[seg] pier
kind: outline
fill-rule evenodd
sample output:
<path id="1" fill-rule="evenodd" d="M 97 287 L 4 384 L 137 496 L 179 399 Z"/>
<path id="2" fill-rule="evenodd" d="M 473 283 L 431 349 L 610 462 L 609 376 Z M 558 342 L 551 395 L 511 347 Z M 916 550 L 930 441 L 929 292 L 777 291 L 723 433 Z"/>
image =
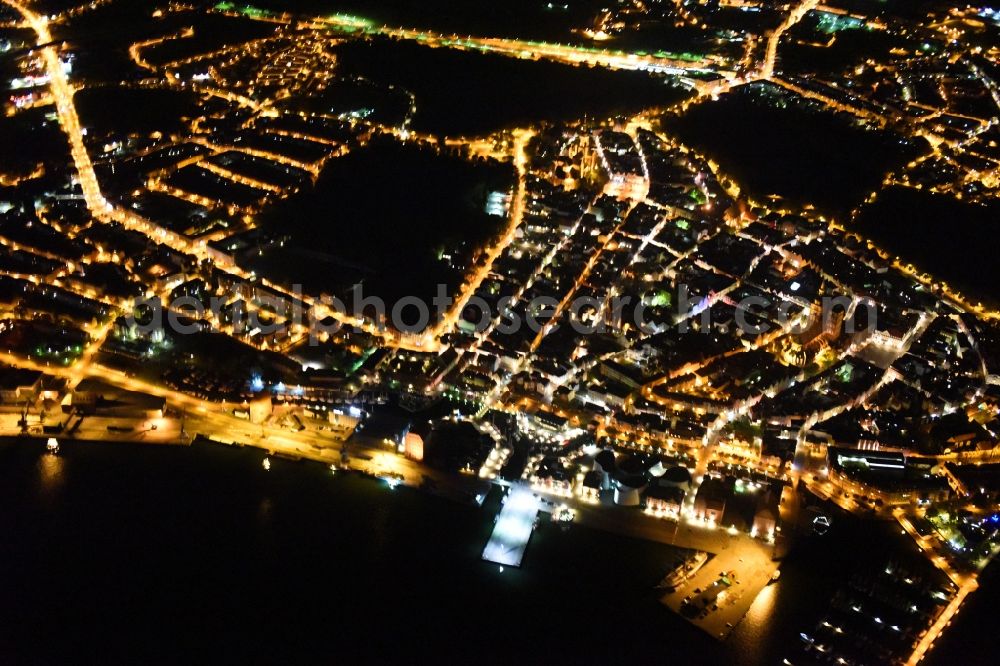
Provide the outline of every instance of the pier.
<path id="1" fill-rule="evenodd" d="M 530 489 L 516 484 L 511 489 L 505 500 L 490 538 L 485 547 L 482 556 L 484 560 L 504 566 L 519 567 L 532 532 L 540 505 L 539 500 Z"/>

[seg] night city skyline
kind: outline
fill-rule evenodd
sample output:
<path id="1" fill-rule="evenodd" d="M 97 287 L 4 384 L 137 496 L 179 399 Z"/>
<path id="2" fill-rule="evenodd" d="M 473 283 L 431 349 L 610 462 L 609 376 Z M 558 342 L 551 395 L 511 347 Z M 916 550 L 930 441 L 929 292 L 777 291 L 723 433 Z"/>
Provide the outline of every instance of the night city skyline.
<path id="1" fill-rule="evenodd" d="M 1000 6 L 941 0 L 424 0 L 189 0 L 0 0 L 0 587 L 2 663 L 543 663 L 992 664 L 1000 647 L 993 625 L 1000 529 L 1000 299 L 993 227 L 1000 212 Z"/>

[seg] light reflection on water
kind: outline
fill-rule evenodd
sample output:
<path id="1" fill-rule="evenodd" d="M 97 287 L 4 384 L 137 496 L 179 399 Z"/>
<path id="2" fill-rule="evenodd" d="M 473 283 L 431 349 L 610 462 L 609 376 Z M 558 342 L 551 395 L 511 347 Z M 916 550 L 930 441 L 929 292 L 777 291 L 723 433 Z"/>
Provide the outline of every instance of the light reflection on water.
<path id="1" fill-rule="evenodd" d="M 812 597 L 813 591 L 799 583 L 800 577 L 796 565 L 787 561 L 782 564 L 782 578 L 765 586 L 756 597 L 744 617 L 737 625 L 727 642 L 727 646 L 733 655 L 739 655 L 740 663 L 746 666 L 769 666 L 780 661 L 786 650 L 788 637 L 810 622 L 815 609 L 804 608 L 801 603 L 804 597 Z"/>
<path id="2" fill-rule="evenodd" d="M 747 630 L 754 635 L 758 635 L 762 634 L 769 622 L 774 612 L 777 598 L 777 588 L 781 582 L 776 582 L 764 587 L 758 595 L 750 607 L 743 621 L 747 626 Z"/>
<path id="3" fill-rule="evenodd" d="M 258 519 L 262 526 L 266 526 L 271 522 L 273 506 L 271 499 L 268 497 L 262 497 L 259 503 L 257 515 Z"/>
<path id="4" fill-rule="evenodd" d="M 37 469 L 39 474 L 39 487 L 43 496 L 51 500 L 62 486 L 64 481 L 64 471 L 65 461 L 60 456 L 47 453 L 43 453 L 39 458 L 37 465 Z"/>

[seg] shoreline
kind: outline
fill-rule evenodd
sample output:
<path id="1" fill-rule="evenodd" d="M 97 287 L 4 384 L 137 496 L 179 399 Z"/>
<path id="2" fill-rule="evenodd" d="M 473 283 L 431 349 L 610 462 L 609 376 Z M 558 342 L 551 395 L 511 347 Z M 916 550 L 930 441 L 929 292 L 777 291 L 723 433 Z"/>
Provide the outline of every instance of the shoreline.
<path id="1" fill-rule="evenodd" d="M 32 442 L 43 448 L 48 438 L 54 438 L 61 443 L 66 442 L 83 445 L 92 444 L 118 444 L 136 446 L 153 446 L 186 447 L 212 445 L 243 449 L 258 449 L 262 454 L 262 460 L 274 457 L 293 462 L 307 461 L 327 465 L 335 465 L 337 470 L 362 474 L 374 478 L 394 478 L 401 485 L 438 497 L 461 503 L 467 503 L 488 493 L 492 483 L 478 477 L 465 477 L 450 475 L 390 453 L 377 450 L 355 450 L 345 463 L 340 448 L 316 447 L 312 449 L 295 449 L 276 443 L 268 446 L 266 440 L 259 442 L 235 440 L 225 441 L 219 438 L 198 433 L 190 436 L 186 442 L 183 438 L 140 439 L 133 437 L 109 438 L 79 437 L 63 434 L 49 435 L 0 433 L 0 440 L 13 443 Z"/>

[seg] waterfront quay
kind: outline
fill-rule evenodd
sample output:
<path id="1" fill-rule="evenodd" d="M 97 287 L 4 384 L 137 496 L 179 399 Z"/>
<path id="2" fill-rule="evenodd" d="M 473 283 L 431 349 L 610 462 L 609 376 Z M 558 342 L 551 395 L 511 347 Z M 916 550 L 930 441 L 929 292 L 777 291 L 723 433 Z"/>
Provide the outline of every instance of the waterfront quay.
<path id="1" fill-rule="evenodd" d="M 538 492 L 540 500 L 550 512 L 560 504 L 573 510 L 575 524 L 627 537 L 667 544 L 678 548 L 706 552 L 709 556 L 708 561 L 683 583 L 660 598 L 662 604 L 717 640 L 725 639 L 746 614 L 762 589 L 769 584 L 780 563 L 775 558 L 788 548 L 783 536 L 772 543 L 737 530 L 710 526 L 699 521 L 663 519 L 642 511 L 616 506 L 609 500 L 596 504 L 571 497 L 546 497 L 546 493 Z M 706 607 L 697 599 L 724 574 L 731 583 L 723 594 L 708 606 L 708 613 L 702 614 Z M 792 518 L 783 505 L 783 518 Z"/>
<path id="2" fill-rule="evenodd" d="M 489 482 L 476 476 L 450 474 L 384 449 L 369 447 L 349 440 L 350 430 L 317 425 L 310 422 L 308 429 L 296 431 L 270 424 L 256 424 L 219 411 L 194 410 L 179 417 L 175 414 L 161 417 L 138 417 L 76 416 L 55 436 L 59 441 L 96 442 L 167 446 L 189 446 L 198 440 L 224 446 L 257 448 L 261 451 L 262 464 L 271 457 L 319 462 L 335 470 L 356 472 L 384 479 L 393 486 L 404 485 L 455 501 L 466 502 L 485 497 L 490 487 Z M 36 430 L 26 434 L 17 423 L 18 414 L 1 414 L 0 419 L 0 436 L 35 441 L 46 439 Z"/>
<path id="3" fill-rule="evenodd" d="M 741 533 L 732 534 L 725 530 L 715 530 L 713 534 L 698 534 L 692 530 L 685 540 L 709 542 L 719 550 L 688 579 L 672 591 L 662 597 L 661 602 L 700 629 L 719 639 L 724 639 L 744 617 L 763 588 L 771 582 L 773 573 L 778 569 L 778 563 L 772 560 L 772 547 Z"/>

